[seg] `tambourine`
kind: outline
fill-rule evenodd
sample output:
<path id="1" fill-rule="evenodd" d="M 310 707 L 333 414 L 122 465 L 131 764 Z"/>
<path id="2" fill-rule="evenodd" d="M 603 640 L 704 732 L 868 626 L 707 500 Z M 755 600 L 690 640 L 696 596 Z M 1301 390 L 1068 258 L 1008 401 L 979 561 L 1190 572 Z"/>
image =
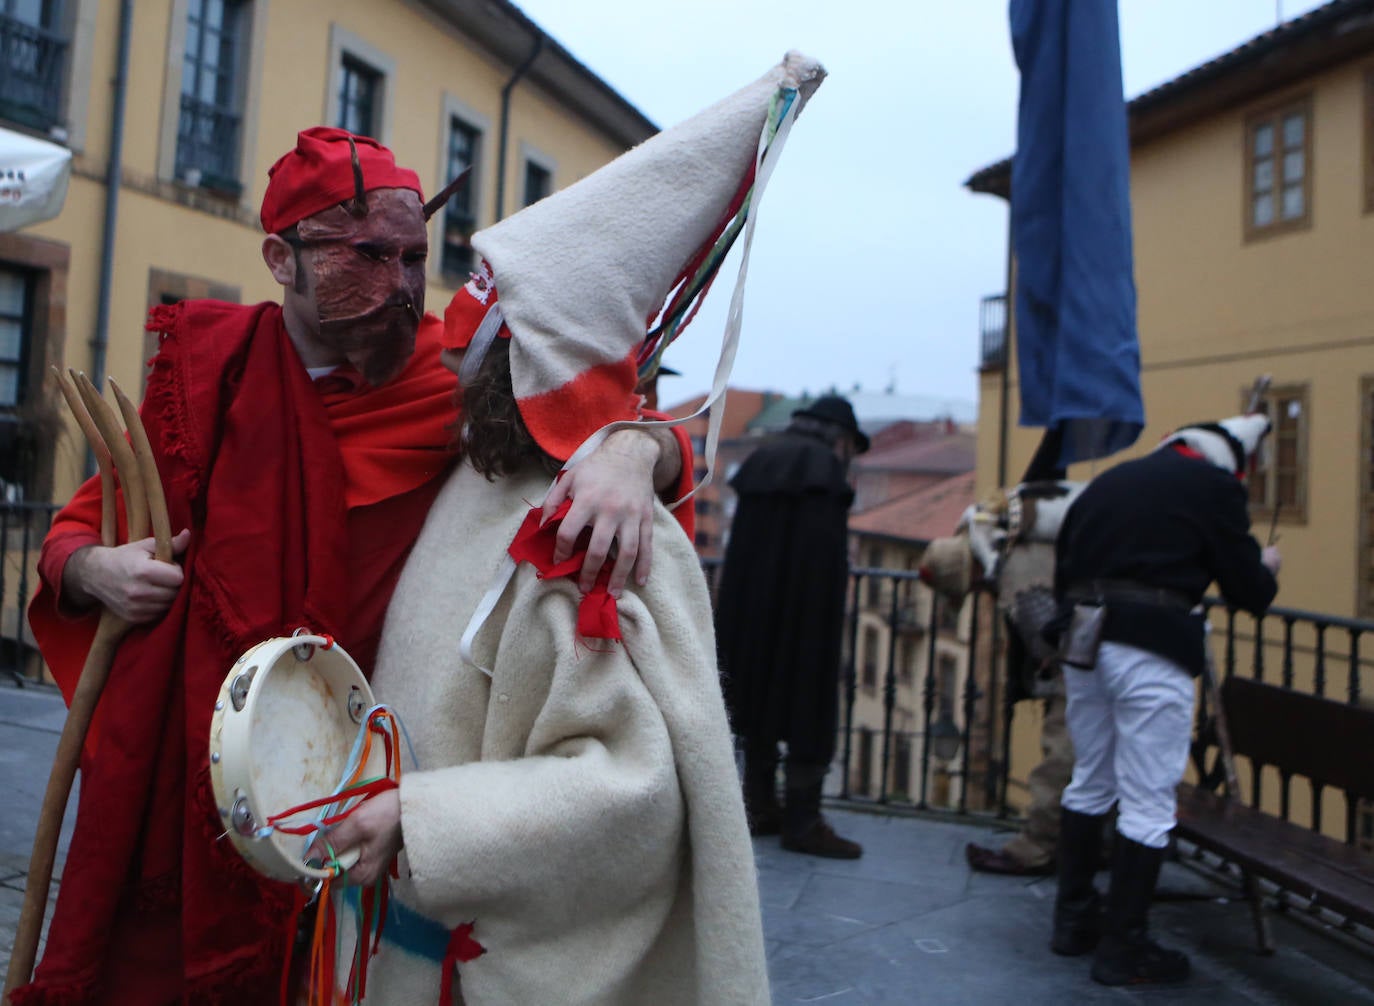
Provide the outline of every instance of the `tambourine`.
<path id="1" fill-rule="evenodd" d="M 369 685 L 354 660 L 330 638 L 311 635 L 271 638 L 246 651 L 231 668 L 216 699 L 210 733 L 210 774 L 217 807 L 227 835 L 243 858 L 261 874 L 279 880 L 312 882 L 330 877 L 334 871 L 307 864 L 305 854 L 311 838 L 279 831 L 269 825 L 275 815 L 338 791 L 362 723 L 376 702 Z M 383 776 L 385 759 L 379 745 L 367 757 L 366 775 Z M 359 858 L 355 849 L 338 860 L 347 869 Z M 310 821 L 304 813 L 294 823 Z"/>

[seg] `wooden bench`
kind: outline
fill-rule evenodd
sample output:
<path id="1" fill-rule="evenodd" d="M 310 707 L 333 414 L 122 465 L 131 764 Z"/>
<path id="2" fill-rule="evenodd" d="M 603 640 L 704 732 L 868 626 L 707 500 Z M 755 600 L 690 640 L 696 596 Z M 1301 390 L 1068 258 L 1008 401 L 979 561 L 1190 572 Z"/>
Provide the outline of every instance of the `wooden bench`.
<path id="1" fill-rule="evenodd" d="M 1343 790 L 1348 804 L 1348 837 L 1354 840 L 1356 800 L 1374 797 L 1374 711 L 1244 678 L 1232 676 L 1220 687 L 1221 704 L 1233 754 L 1246 756 L 1252 764 L 1251 805 L 1242 804 L 1239 793 L 1226 793 L 1219 764 L 1207 773 L 1204 751 L 1219 738 L 1207 736 L 1205 719 L 1193 755 L 1204 783 L 1180 785 L 1177 836 L 1238 865 L 1251 903 L 1261 953 L 1273 950 L 1255 878 L 1262 878 L 1319 908 L 1328 909 L 1353 922 L 1374 926 L 1374 857 L 1354 846 L 1255 808 L 1255 789 L 1262 767 L 1275 767 L 1285 781 L 1300 775 L 1312 783 L 1314 828 L 1319 821 L 1323 788 Z"/>

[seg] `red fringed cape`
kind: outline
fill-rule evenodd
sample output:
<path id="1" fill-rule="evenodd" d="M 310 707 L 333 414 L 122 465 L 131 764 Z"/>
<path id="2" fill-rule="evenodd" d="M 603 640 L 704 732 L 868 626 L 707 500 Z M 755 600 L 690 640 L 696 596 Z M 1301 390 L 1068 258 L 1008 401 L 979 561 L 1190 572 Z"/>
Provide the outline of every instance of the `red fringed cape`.
<path id="1" fill-rule="evenodd" d="M 302 627 L 333 634 L 369 671 L 386 607 L 402 564 L 453 456 L 454 379 L 438 362 L 439 320 L 426 317 L 412 361 L 398 379 L 374 390 L 345 375 L 315 389 L 290 342 L 277 304 L 241 306 L 201 300 L 153 310 L 148 328 L 163 333 L 162 348 L 152 365 L 142 415 L 157 455 L 174 531 L 187 526 L 194 532 L 183 562 L 187 578 L 166 618 L 131 633 L 118 652 L 83 759 L 79 811 L 45 953 L 31 984 L 17 992 L 15 1006 L 97 1001 L 153 1004 L 178 999 L 201 1003 L 272 1001 L 290 944 L 294 888 L 255 875 L 224 840 L 209 784 L 207 743 L 213 700 L 233 660 L 251 644 Z M 98 543 L 99 487 L 92 479 L 59 515 L 45 544 L 40 570 L 44 583 L 29 612 L 44 657 L 68 696 L 75 685 L 96 620 L 59 612 L 56 590 L 66 558 L 81 545 Z"/>

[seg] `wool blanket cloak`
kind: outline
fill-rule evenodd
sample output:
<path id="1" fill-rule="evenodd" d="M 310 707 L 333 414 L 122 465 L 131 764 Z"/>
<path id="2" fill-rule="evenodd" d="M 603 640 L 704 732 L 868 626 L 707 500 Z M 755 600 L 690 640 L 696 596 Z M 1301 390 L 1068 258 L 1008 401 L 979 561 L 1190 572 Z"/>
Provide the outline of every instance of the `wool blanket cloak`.
<path id="1" fill-rule="evenodd" d="M 165 487 L 172 526 L 194 532 L 182 561 L 187 577 L 171 609 L 160 621 L 133 630 L 119 649 L 83 759 L 79 811 L 44 956 L 32 984 L 17 991 L 16 1006 L 38 1003 L 270 1002 L 292 939 L 293 888 L 258 877 L 224 841 L 208 779 L 208 735 L 214 697 L 234 659 L 253 644 L 302 626 L 332 634 L 356 655 L 374 648 L 385 606 L 406 553 L 452 459 L 453 378 L 438 362 L 439 319 L 422 322 L 416 353 L 402 375 L 382 388 L 315 389 L 285 330 L 279 306 L 193 301 L 155 310 L 148 326 L 164 335 L 141 409 Z M 58 608 L 64 560 L 78 547 L 98 543 L 98 487 L 88 483 L 58 517 L 44 547 L 42 585 L 29 614 L 44 657 L 70 695 L 96 618 L 73 619 Z"/>
<path id="2" fill-rule="evenodd" d="M 663 507 L 656 506 L 654 571 L 645 587 L 628 586 L 618 605 L 623 644 L 590 645 L 574 633 L 580 596 L 569 578 L 539 581 L 529 565 L 521 565 L 475 641 L 474 657 L 492 676 L 460 660 L 456 638 L 485 592 L 547 476 L 532 470 L 491 484 L 464 463 L 438 497 L 392 599 L 373 685 L 379 700 L 396 708 L 415 743 L 420 767 L 401 776 L 401 822 L 405 843 L 379 952 L 368 970 L 367 1004 L 431 1006 L 441 998 L 441 962 L 452 932 L 467 923 L 486 953 L 458 967 L 462 986 L 454 1002 L 478 1004 L 762 1004 L 769 1000 L 754 865 L 713 654 L 709 599 L 693 546 Z M 351 960 L 344 952 L 340 986 Z"/>

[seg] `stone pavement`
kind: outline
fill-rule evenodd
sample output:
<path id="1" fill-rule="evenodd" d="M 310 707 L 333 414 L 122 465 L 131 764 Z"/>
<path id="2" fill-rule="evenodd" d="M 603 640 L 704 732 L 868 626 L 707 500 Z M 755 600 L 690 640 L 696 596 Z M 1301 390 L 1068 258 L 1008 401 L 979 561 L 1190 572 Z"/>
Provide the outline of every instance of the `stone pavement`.
<path id="1" fill-rule="evenodd" d="M 1374 949 L 1316 925 L 1270 913 L 1278 953 L 1265 959 L 1254 952 L 1248 908 L 1236 891 L 1182 864 L 1166 864 L 1161 888 L 1167 899 L 1151 915 L 1157 936 L 1192 956 L 1194 979 L 1173 989 L 1106 989 L 1088 979 L 1088 960 L 1057 958 L 1046 950 L 1055 882 L 971 874 L 962 856 L 965 841 L 1000 842 L 986 825 L 837 810 L 829 812 L 839 831 L 864 843 L 866 856 L 854 862 L 825 861 L 783 852 L 774 838 L 755 842 L 774 1003 L 834 1006 L 933 1004 L 1009 1004 L 1170 1002 L 1230 1006 L 1245 1004 L 1374 1004 Z M 0 971 L 7 964 L 19 910 L 32 835 L 64 711 L 60 698 L 51 689 L 23 689 L 0 681 L 0 790 L 5 802 L 0 818 Z"/>
<path id="2" fill-rule="evenodd" d="M 55 688 L 34 686 L 18 690 L 10 680 L 0 681 L 0 799 L 4 810 L 0 811 L 0 972 L 7 968 L 23 898 L 29 858 L 38 815 L 65 714 L 65 706 Z M 62 864 L 75 815 L 76 803 L 74 794 L 68 805 L 48 908 L 50 918 Z"/>

